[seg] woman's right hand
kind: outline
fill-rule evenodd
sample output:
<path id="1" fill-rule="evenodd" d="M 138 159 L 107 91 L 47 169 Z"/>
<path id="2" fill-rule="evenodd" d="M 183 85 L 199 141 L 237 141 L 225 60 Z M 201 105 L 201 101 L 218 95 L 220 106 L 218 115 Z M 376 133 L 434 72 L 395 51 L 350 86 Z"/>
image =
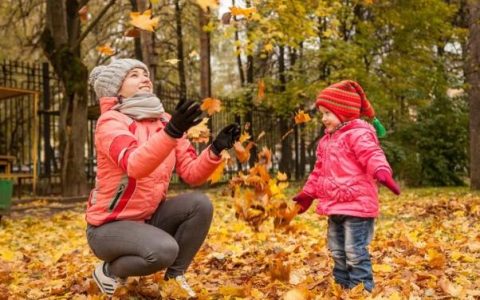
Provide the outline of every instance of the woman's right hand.
<path id="1" fill-rule="evenodd" d="M 178 138 L 182 137 L 185 132 L 190 128 L 198 124 L 202 121 L 202 112 L 198 103 L 194 104 L 194 101 L 181 101 L 177 104 L 176 109 L 171 118 L 168 124 L 166 125 L 165 130 L 167 134 L 174 138 Z"/>

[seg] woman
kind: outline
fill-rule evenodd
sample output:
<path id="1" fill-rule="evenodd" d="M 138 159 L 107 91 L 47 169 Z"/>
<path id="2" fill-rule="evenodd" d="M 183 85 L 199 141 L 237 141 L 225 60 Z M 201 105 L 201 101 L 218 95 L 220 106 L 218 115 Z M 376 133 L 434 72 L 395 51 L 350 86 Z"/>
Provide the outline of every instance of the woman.
<path id="1" fill-rule="evenodd" d="M 145 64 L 135 59 L 118 59 L 105 66 L 99 66 L 93 69 L 88 82 L 93 86 L 101 107 L 101 115 L 98 120 L 95 135 L 95 142 L 97 157 L 97 170 L 96 184 L 89 197 L 86 214 L 88 243 L 95 255 L 103 261 L 94 269 L 93 278 L 104 294 L 112 295 L 119 284 L 129 276 L 139 276 L 151 274 L 166 268 L 165 280 L 174 279 L 193 298 L 195 293 L 185 280 L 184 274 L 203 242 L 209 230 L 213 212 L 210 200 L 200 192 L 187 193 L 166 199 L 168 185 L 174 169 L 185 182 L 193 186 L 203 184 L 221 162 L 220 154 L 222 150 L 231 148 L 240 135 L 240 127 L 235 123 L 222 129 L 213 143 L 198 156 L 185 135 L 187 130 L 202 121 L 200 106 L 192 101 L 180 101 L 172 115 L 165 113 L 161 101 L 153 94 L 149 71 Z"/>

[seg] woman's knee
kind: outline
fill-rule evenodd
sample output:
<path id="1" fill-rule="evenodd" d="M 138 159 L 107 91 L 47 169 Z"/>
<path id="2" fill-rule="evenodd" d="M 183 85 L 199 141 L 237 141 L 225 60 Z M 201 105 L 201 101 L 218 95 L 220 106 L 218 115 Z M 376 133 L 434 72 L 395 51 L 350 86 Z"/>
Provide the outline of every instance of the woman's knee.
<path id="1" fill-rule="evenodd" d="M 192 198 L 195 204 L 196 208 L 197 211 L 205 215 L 213 215 L 213 206 L 211 201 L 208 196 L 203 193 L 199 192 L 195 192 L 193 193 L 192 194 Z"/>
<path id="2" fill-rule="evenodd" d="M 149 246 L 145 258 L 148 264 L 155 268 L 160 269 L 167 267 L 173 264 L 178 255 L 179 247 L 176 241 L 172 238 L 170 239 L 165 239 L 161 241 L 157 241 L 153 244 Z"/>

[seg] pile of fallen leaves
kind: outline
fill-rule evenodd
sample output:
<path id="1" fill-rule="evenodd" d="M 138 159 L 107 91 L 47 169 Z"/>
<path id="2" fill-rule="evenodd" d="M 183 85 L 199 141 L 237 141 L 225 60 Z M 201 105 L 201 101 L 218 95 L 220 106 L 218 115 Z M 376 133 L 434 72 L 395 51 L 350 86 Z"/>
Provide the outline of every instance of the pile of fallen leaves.
<path id="1" fill-rule="evenodd" d="M 215 206 L 215 215 L 208 238 L 187 273 L 187 278 L 202 299 L 367 299 L 403 299 L 446 298 L 477 299 L 480 295 L 480 195 L 471 193 L 464 189 L 405 190 L 400 197 L 393 197 L 384 189 L 381 194 L 382 214 L 377 220 L 375 236 L 370 248 L 372 256 L 376 287 L 371 295 L 366 295 L 359 289 L 344 291 L 332 282 L 332 263 L 326 247 L 326 219 L 315 214 L 312 210 L 294 218 L 287 227 L 275 227 L 273 218 L 266 220 L 256 230 L 246 222 L 236 218 L 235 201 L 221 189 L 208 192 Z M 0 299 L 104 299 L 90 277 L 97 261 L 86 244 L 83 204 L 71 211 L 36 215 L 26 210 L 27 215 L 4 217 L 0 226 Z M 118 299 L 167 299 L 183 297 L 179 290 L 164 283 L 160 272 L 152 276 L 129 278 L 127 285 L 118 291 Z M 291 197 L 297 188 L 291 188 L 284 193 Z"/>

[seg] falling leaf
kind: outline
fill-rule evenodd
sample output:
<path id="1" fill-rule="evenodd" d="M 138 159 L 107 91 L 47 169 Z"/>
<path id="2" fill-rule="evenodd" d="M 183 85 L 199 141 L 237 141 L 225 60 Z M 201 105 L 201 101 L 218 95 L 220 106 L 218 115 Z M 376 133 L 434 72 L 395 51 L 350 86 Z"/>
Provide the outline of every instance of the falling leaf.
<path id="1" fill-rule="evenodd" d="M 189 54 L 188 56 L 191 58 L 193 58 L 198 59 L 199 55 L 197 51 L 196 50 L 192 50 Z"/>
<path id="2" fill-rule="evenodd" d="M 150 3 L 153 5 L 157 5 L 159 2 L 159 0 L 150 0 Z"/>
<path id="3" fill-rule="evenodd" d="M 243 145 L 239 142 L 238 141 L 234 144 L 234 148 L 235 152 L 237 158 L 240 163 L 244 163 L 248 161 L 250 157 L 250 151 L 254 144 L 253 142 L 249 142 L 244 148 Z"/>
<path id="4" fill-rule="evenodd" d="M 136 38 L 140 37 L 140 30 L 135 27 L 131 27 L 125 31 L 124 36 L 129 37 Z"/>
<path id="5" fill-rule="evenodd" d="M 285 133 L 281 138 L 282 141 L 289 135 L 293 132 L 293 129 L 291 129 Z"/>
<path id="6" fill-rule="evenodd" d="M 288 178 L 287 174 L 279 171 L 277 173 L 276 179 L 277 177 L 277 180 L 282 181 L 286 181 Z"/>
<path id="7" fill-rule="evenodd" d="M 265 131 L 262 131 L 258 136 L 256 140 L 258 142 L 261 138 L 265 136 Z"/>
<path id="8" fill-rule="evenodd" d="M 210 139 L 210 130 L 207 125 L 208 123 L 209 118 L 203 118 L 203 119 L 200 123 L 195 126 L 190 128 L 187 132 L 187 137 L 193 141 L 197 143 L 208 143 Z"/>
<path id="9" fill-rule="evenodd" d="M 84 22 L 88 21 L 88 7 L 89 6 L 85 5 L 83 6 L 79 9 L 78 13 L 82 22 Z"/>
<path id="10" fill-rule="evenodd" d="M 106 44 L 102 46 L 99 46 L 96 48 L 98 52 L 104 55 L 111 56 L 115 54 L 115 50 L 110 47 L 110 46 Z"/>
<path id="11" fill-rule="evenodd" d="M 272 262 L 270 263 L 269 270 L 271 279 L 273 280 L 277 279 L 284 282 L 288 282 L 289 281 L 291 268 L 289 264 L 285 263 L 283 257 L 279 255 L 279 258 L 277 258 Z"/>
<path id="12" fill-rule="evenodd" d="M 151 9 L 144 11 L 143 15 L 138 12 L 131 12 L 130 15 L 131 21 L 130 19 L 130 24 L 131 24 L 136 27 L 147 31 L 154 32 L 155 27 L 158 27 L 159 17 L 151 18 Z"/>
<path id="13" fill-rule="evenodd" d="M 217 99 L 213 98 L 205 98 L 202 103 L 200 108 L 201 108 L 202 111 L 206 111 L 209 116 L 210 114 L 210 116 L 217 112 L 220 112 L 222 108 L 221 105 L 221 101 Z"/>
<path id="14" fill-rule="evenodd" d="M 209 10 L 208 9 L 208 8 L 213 9 L 217 8 L 219 5 L 219 0 L 197 0 L 197 4 L 205 11 Z"/>
<path id="15" fill-rule="evenodd" d="M 263 164 L 269 167 L 271 165 L 272 161 L 272 156 L 271 152 L 267 147 L 263 147 L 261 152 L 258 155 L 258 159 L 259 163 Z"/>
<path id="16" fill-rule="evenodd" d="M 229 8 L 232 15 L 233 16 L 240 16 L 242 15 L 246 17 L 250 17 L 252 14 L 256 12 L 256 8 L 252 7 L 248 8 L 242 8 L 234 6 Z"/>
<path id="17" fill-rule="evenodd" d="M 224 159 L 218 166 L 215 170 L 210 176 L 208 180 L 209 180 L 211 184 L 213 184 L 219 181 L 223 176 L 224 170 L 226 163 Z"/>
<path id="18" fill-rule="evenodd" d="M 240 143 L 242 143 L 250 139 L 252 137 L 247 133 L 249 132 L 243 132 L 240 137 L 239 140 Z"/>
<path id="19" fill-rule="evenodd" d="M 308 122 L 312 119 L 311 118 L 309 114 L 304 112 L 305 111 L 301 110 L 295 115 L 295 124 L 300 124 Z"/>
<path id="20" fill-rule="evenodd" d="M 168 59 L 164 61 L 172 65 L 177 65 L 180 60 L 175 58 L 171 58 L 173 59 Z"/>
<path id="21" fill-rule="evenodd" d="M 258 89 L 257 98 L 259 101 L 263 99 L 264 99 L 265 95 L 265 84 L 263 80 L 261 78 L 258 82 Z"/>

